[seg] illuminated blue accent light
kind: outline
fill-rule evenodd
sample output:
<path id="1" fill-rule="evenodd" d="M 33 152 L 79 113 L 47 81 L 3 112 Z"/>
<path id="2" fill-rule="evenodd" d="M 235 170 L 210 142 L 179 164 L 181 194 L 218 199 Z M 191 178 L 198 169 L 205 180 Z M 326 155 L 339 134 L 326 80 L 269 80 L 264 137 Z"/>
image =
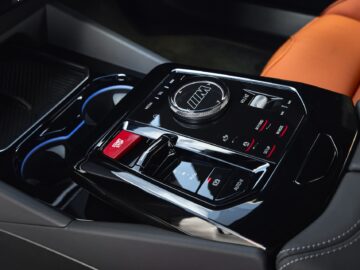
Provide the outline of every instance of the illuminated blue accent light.
<path id="1" fill-rule="evenodd" d="M 20 169 L 20 173 L 23 178 L 24 176 L 24 172 L 25 166 L 30 157 L 36 152 L 40 149 L 47 145 L 52 143 L 65 141 L 72 137 L 85 123 L 85 121 L 81 121 L 79 125 L 74 128 L 70 133 L 66 135 L 53 138 L 52 138 L 41 143 L 33 148 L 25 157 L 22 162 Z"/>
<path id="2" fill-rule="evenodd" d="M 70 133 L 66 135 L 53 138 L 50 139 L 43 142 L 36 146 L 29 152 L 27 154 L 23 160 L 20 167 L 20 171 L 21 177 L 25 177 L 24 176 L 25 165 L 32 155 L 40 149 L 49 144 L 59 142 L 66 141 L 72 137 L 81 127 L 85 125 L 85 121 L 81 121 L 80 124 L 75 127 Z M 115 86 L 110 86 L 99 90 L 90 95 L 85 101 L 82 106 L 81 112 L 83 112 L 87 104 L 95 97 L 101 94 L 109 91 L 120 90 L 127 90 L 129 91 L 133 89 L 133 86 L 127 85 L 113 85 Z"/>
<path id="3" fill-rule="evenodd" d="M 113 85 L 115 86 L 110 86 L 99 90 L 90 95 L 85 101 L 82 106 L 81 111 L 83 114 L 87 105 L 93 98 L 106 92 L 117 90 L 127 90 L 129 91 L 133 89 L 133 86 L 127 85 Z"/>

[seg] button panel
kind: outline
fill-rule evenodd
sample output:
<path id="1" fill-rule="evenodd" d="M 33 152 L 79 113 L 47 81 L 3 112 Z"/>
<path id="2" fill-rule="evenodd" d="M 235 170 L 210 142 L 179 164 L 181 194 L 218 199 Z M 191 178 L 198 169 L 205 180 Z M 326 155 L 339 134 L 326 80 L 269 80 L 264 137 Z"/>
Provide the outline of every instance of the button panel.
<path id="1" fill-rule="evenodd" d="M 128 120 L 167 130 L 222 147 L 250 156 L 277 163 L 304 116 L 305 112 L 303 105 L 299 97 L 295 92 L 269 86 L 258 85 L 235 79 L 217 78 L 229 91 L 230 99 L 226 109 L 219 117 L 206 123 L 185 123 L 170 109 L 169 100 L 177 90 L 186 85 L 191 81 L 199 79 L 203 80 L 203 75 L 198 77 L 193 75 L 174 72 L 169 75 L 135 111 L 130 114 Z"/>
<path id="2" fill-rule="evenodd" d="M 163 175 L 153 178 L 165 185 L 187 194 L 204 202 L 215 204 L 224 204 L 233 198 L 245 197 L 253 191 L 256 183 L 256 190 L 261 187 L 260 176 L 252 171 L 264 165 L 270 166 L 261 175 L 271 171 L 281 159 L 294 134 L 300 125 L 306 114 L 306 109 L 295 89 L 285 86 L 248 80 L 235 77 L 223 77 L 212 74 L 207 77 L 205 73 L 199 74 L 174 70 L 157 85 L 144 101 L 139 104 L 127 117 L 127 128 L 139 134 L 157 140 L 157 134 L 175 134 L 179 139 L 175 146 L 178 152 L 180 148 L 189 152 L 185 159 L 177 156 L 178 164 L 171 168 Z M 193 109 L 205 109 L 199 106 L 207 105 L 210 88 L 210 82 L 216 82 L 229 92 L 227 105 L 223 109 L 220 114 L 202 121 L 188 121 L 179 116 L 178 111 L 170 106 L 169 100 L 181 97 L 176 104 L 180 107 L 189 106 Z M 230 153 L 227 158 L 240 161 L 223 162 L 224 153 Z M 191 93 L 182 92 L 191 86 L 195 87 Z M 199 160 L 209 160 L 208 165 L 203 166 Z M 210 149 L 207 151 L 204 145 L 208 145 Z M 263 164 L 255 167 L 255 163 Z M 217 105 L 211 104 L 205 108 Z"/>

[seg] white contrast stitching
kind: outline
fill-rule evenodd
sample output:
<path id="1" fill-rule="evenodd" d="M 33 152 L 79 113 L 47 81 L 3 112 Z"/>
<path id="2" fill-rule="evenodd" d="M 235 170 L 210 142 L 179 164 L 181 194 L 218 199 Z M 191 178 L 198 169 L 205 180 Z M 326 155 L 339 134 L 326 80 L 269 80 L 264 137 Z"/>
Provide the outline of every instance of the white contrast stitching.
<path id="1" fill-rule="evenodd" d="M 312 254 L 297 258 L 281 266 L 279 270 L 282 270 L 290 266 L 291 265 L 299 262 L 308 260 L 316 258 L 323 256 L 332 254 L 347 248 L 352 245 L 360 239 L 360 235 L 357 236 L 357 237 L 348 243 L 341 246 L 335 248 L 331 250 L 321 252 Z"/>
<path id="2" fill-rule="evenodd" d="M 306 245 L 305 246 L 289 248 L 282 250 L 279 253 L 279 255 L 286 252 L 293 252 L 302 251 L 308 249 L 314 248 L 318 248 L 328 244 L 330 244 L 335 241 L 337 241 L 344 237 L 352 231 L 360 224 L 360 220 L 358 220 L 355 224 L 351 226 L 348 230 L 332 238 L 325 241 L 315 243 Z"/>

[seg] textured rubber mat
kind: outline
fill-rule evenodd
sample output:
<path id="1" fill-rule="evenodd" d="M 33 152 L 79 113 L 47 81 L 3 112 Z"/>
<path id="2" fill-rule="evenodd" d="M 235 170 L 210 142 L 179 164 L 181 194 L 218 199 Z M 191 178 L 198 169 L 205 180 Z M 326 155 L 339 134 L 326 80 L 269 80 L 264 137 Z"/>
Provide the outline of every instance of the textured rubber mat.
<path id="1" fill-rule="evenodd" d="M 50 56 L 25 50 L 3 47 L 0 51 L 0 150 L 6 149 L 23 134 L 57 105 L 67 96 L 83 81 L 87 78 L 88 72 L 86 68 L 64 62 Z"/>

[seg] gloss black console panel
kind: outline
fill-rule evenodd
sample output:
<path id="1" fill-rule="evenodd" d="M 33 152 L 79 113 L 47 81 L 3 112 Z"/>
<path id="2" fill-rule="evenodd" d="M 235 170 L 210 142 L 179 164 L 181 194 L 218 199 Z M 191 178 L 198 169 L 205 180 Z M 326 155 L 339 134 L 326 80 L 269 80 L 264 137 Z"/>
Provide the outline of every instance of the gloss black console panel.
<path id="1" fill-rule="evenodd" d="M 306 109 L 295 88 L 264 82 L 257 82 L 250 79 L 210 72 L 204 72 L 181 69 L 174 69 L 156 88 L 152 93 L 129 117 L 129 121 L 136 122 L 150 126 L 172 131 L 181 134 L 240 153 L 247 156 L 251 156 L 271 162 L 276 162 L 281 159 L 282 153 L 290 139 L 298 127 L 301 121 L 306 114 Z M 201 87 L 207 87 L 208 82 L 217 80 L 221 83 L 223 88 L 227 88 L 229 101 L 223 112 L 214 120 L 199 124 L 190 124 L 178 119 L 176 113 L 172 113 L 171 102 L 178 93 L 185 86 L 195 81 L 200 82 L 185 100 L 188 106 L 184 109 L 190 111 L 200 101 L 200 106 L 209 99 L 206 92 L 203 100 L 201 100 Z M 210 95 L 216 88 L 210 85 L 208 87 Z M 215 98 L 213 99 L 219 102 L 220 98 Z"/>
<path id="2" fill-rule="evenodd" d="M 222 241 L 266 248 L 270 252 L 274 251 L 316 218 L 323 210 L 340 181 L 342 172 L 357 136 L 357 122 L 351 100 L 347 97 L 303 84 L 260 78 L 251 78 L 235 74 L 226 74 L 222 72 L 200 70 L 172 64 L 165 64 L 155 69 L 125 98 L 107 121 L 108 126 L 85 158 L 78 163 L 75 169 L 81 184 L 106 201 L 118 207 L 125 208 L 142 218 L 183 232 L 187 234 Z"/>

